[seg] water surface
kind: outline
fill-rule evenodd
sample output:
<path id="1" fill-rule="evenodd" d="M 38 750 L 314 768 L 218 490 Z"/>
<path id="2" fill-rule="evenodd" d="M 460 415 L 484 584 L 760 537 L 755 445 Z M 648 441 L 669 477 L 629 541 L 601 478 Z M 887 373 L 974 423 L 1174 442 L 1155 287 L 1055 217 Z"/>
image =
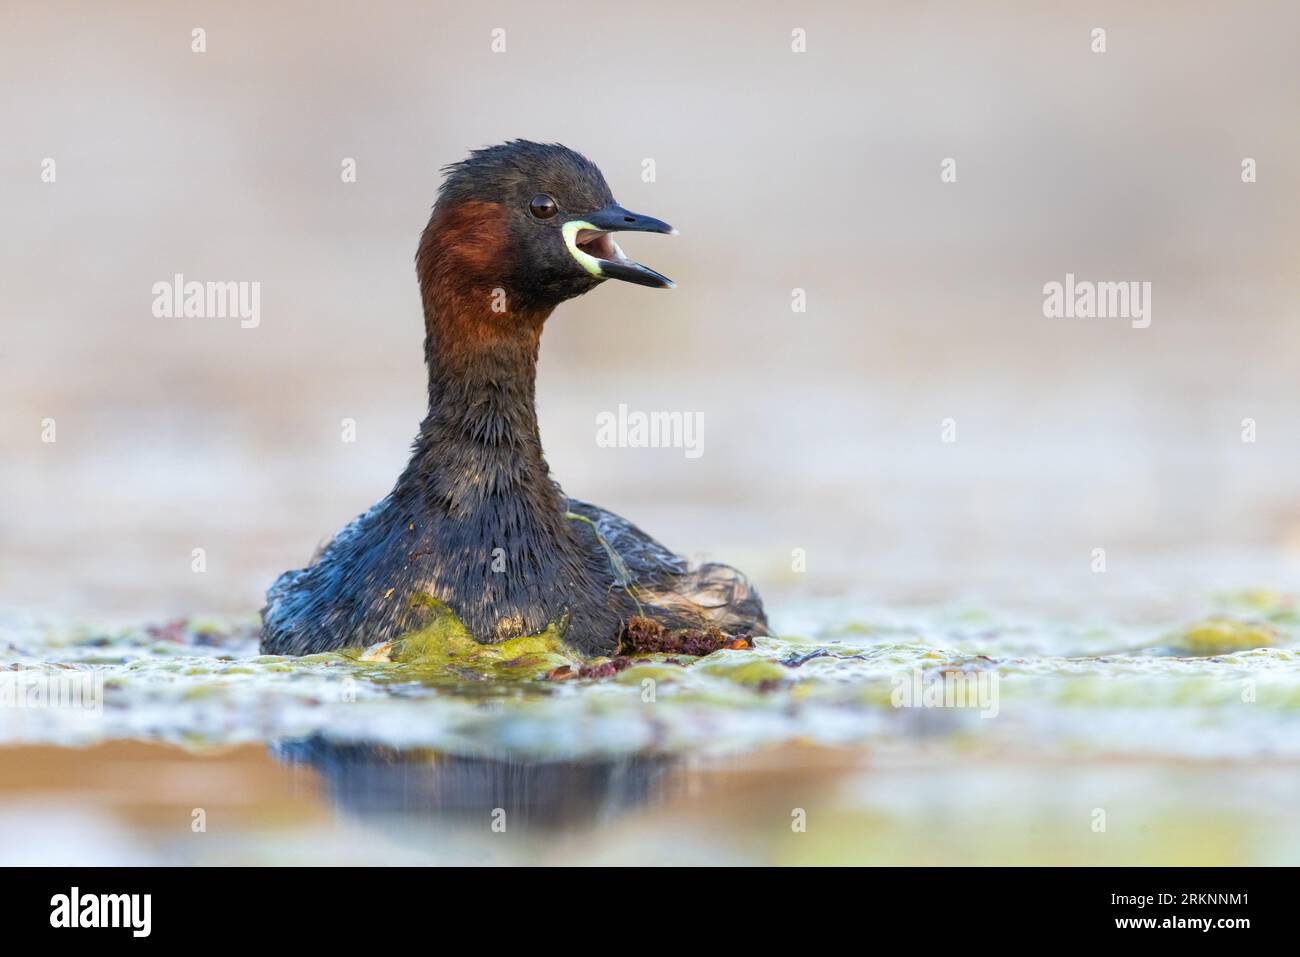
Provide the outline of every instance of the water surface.
<path id="1" fill-rule="evenodd" d="M 168 863 L 306 862 L 951 863 L 1280 863 L 1300 859 L 1300 830 L 1289 811 L 1300 797 L 1300 673 L 1294 600 L 1284 592 L 1258 591 L 1209 596 L 1183 620 L 1142 625 L 1062 624 L 974 608 L 893 610 L 811 602 L 795 608 L 783 637 L 759 638 L 753 651 L 723 651 L 701 659 L 653 655 L 606 679 L 550 681 L 551 657 L 448 667 L 366 662 L 345 654 L 296 659 L 259 655 L 253 621 L 178 621 L 118 631 L 11 619 L 4 628 L 4 680 L 10 684 L 88 674 L 104 681 L 97 708 L 9 706 L 0 710 L 0 855 L 5 862 Z M 961 676 L 972 696 L 955 705 L 899 699 L 948 675 Z"/>

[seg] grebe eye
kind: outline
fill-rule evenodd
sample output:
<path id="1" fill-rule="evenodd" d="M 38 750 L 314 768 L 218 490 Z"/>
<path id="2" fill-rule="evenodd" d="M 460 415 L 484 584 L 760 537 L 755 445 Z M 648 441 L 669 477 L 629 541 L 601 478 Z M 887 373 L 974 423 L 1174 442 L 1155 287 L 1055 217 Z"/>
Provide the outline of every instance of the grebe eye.
<path id="1" fill-rule="evenodd" d="M 558 208 L 554 200 L 550 197 L 544 194 L 539 194 L 530 201 L 529 208 L 532 215 L 539 219 L 548 219 L 554 216 L 557 212 Z"/>

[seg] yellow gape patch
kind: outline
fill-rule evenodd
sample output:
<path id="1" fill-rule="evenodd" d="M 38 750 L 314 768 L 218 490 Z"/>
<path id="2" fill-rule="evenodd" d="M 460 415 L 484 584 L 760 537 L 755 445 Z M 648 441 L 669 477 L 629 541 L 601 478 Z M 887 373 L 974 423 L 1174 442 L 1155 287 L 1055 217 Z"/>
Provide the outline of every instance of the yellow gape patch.
<path id="1" fill-rule="evenodd" d="M 576 236 L 582 229 L 596 231 L 596 227 L 585 221 L 568 221 L 562 225 L 562 234 L 566 245 L 571 254 L 584 269 L 595 276 L 603 276 L 599 260 L 578 248 Z"/>

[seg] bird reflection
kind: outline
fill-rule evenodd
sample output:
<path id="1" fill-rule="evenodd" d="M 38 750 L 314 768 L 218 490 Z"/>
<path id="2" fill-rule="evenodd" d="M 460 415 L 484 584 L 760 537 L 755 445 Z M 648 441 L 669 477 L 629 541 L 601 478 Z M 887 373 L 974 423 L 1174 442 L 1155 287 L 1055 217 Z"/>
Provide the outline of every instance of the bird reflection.
<path id="1" fill-rule="evenodd" d="M 511 829 L 556 830 L 583 827 L 610 820 L 657 797 L 675 760 L 661 756 L 635 756 L 589 761 L 542 761 L 490 755 L 474 756 L 454 755 L 427 749 L 402 749 L 370 743 L 337 743 L 318 736 L 276 743 L 271 750 L 279 760 L 292 765 L 312 767 L 318 773 L 331 800 L 340 811 L 363 818 L 397 815 L 439 824 L 483 823 L 501 808 Z"/>

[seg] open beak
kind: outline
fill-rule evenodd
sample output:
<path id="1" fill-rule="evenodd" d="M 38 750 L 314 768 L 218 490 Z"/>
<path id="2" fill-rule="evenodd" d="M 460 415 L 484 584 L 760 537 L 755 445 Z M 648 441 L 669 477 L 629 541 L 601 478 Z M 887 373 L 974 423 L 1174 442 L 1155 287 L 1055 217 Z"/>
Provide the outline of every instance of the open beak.
<path id="1" fill-rule="evenodd" d="M 677 230 L 658 219 L 630 212 L 613 202 L 589 215 L 584 219 L 565 222 L 562 229 L 565 242 L 570 252 L 583 268 L 596 277 L 619 279 L 651 287 L 671 288 L 675 285 L 671 280 L 654 270 L 627 257 L 610 234 L 619 231 L 640 231 L 677 235 Z"/>

